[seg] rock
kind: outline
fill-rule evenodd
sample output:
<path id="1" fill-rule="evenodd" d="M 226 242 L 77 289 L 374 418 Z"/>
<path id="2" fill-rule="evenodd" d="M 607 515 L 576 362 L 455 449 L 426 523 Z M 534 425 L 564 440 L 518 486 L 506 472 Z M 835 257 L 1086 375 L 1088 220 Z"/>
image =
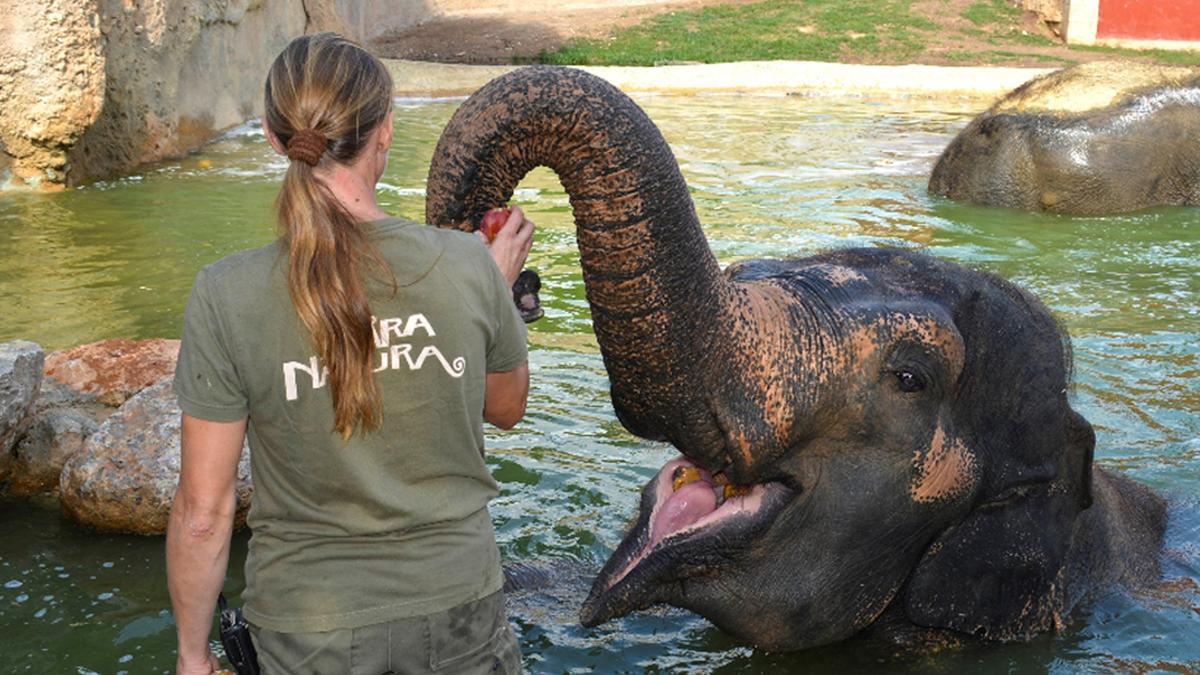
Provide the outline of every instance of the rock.
<path id="1" fill-rule="evenodd" d="M 63 467 L 67 460 L 84 446 L 86 439 L 97 430 L 98 424 L 87 415 L 73 409 L 52 409 L 36 419 L 17 446 L 7 492 L 14 496 L 29 496 L 57 491 Z"/>
<path id="2" fill-rule="evenodd" d="M 40 346 L 32 342 L 19 340 L 0 344 L 0 482 L 6 481 L 13 464 L 12 449 L 30 423 L 30 410 L 41 388 L 44 354 Z"/>
<path id="3" fill-rule="evenodd" d="M 95 18 L 105 36 L 104 63 L 106 82 L 103 107 L 95 122 L 68 152 L 67 185 L 75 185 L 90 178 L 128 171 L 141 164 L 192 151 L 225 129 L 262 114 L 262 82 L 273 59 L 291 39 L 306 32 L 304 0 L 141 0 L 131 3 L 105 2 Z"/>
<path id="4" fill-rule="evenodd" d="M 54 352 L 46 358 L 45 374 L 81 393 L 93 394 L 98 401 L 113 406 L 118 406 L 143 389 L 173 375 L 180 344 L 179 340 L 157 339 L 138 341 L 123 339 L 112 339 Z"/>
<path id="5" fill-rule="evenodd" d="M 103 53 L 103 39 L 96 18 L 99 0 L 16 0 L 0 4 L 0 111 L 0 156 L 12 177 L 6 181 L 17 187 L 61 186 L 67 172 L 68 152 L 100 114 L 104 99 L 106 77 Z"/>
<path id="6" fill-rule="evenodd" d="M 180 466 L 180 410 L 170 381 L 164 381 L 137 394 L 112 414 L 65 465 L 60 478 L 60 502 L 65 515 L 82 524 L 103 531 L 161 535 L 166 530 L 171 503 L 178 481 Z M 249 468 L 249 452 L 244 448 L 238 467 L 236 524 L 243 525 L 252 490 Z"/>
<path id="7" fill-rule="evenodd" d="M 274 58 L 293 37 L 331 29 L 367 45 L 379 35 L 427 20 L 441 11 L 433 0 L 370 1 L 366 0 L 17 0 L 0 3 L 0 126 L 0 187 L 32 187 L 55 189 L 130 170 L 141 164 L 193 150 L 225 129 L 262 114 L 264 77 Z"/>
<path id="8" fill-rule="evenodd" d="M 35 418 L 46 414 L 53 410 L 69 408 L 82 413 L 98 424 L 104 420 L 117 407 L 101 402 L 95 394 L 77 390 L 72 387 L 62 383 L 52 376 L 48 376 L 43 379 L 39 395 L 34 403 L 33 414 Z"/>
<path id="9" fill-rule="evenodd" d="M 446 7 L 446 0 L 434 2 L 424 1 L 376 2 L 360 0 L 305 0 L 304 5 L 308 23 L 306 32 L 310 34 L 325 31 L 335 32 L 368 47 L 372 45 L 373 40 L 385 34 L 398 31 L 423 23 L 448 10 L 488 8 L 492 3 L 475 0 L 456 0 L 450 4 L 464 5 L 464 8 Z"/>
<path id="10" fill-rule="evenodd" d="M 120 2 L 93 0 L 11 0 L 0 5 L 0 110 L 0 147 L 10 167 L 13 187 L 60 187 L 127 170 L 139 164 L 187 152 L 225 129 L 261 113 L 263 77 L 275 56 L 290 39 L 306 32 L 305 0 L 144 0 Z"/>
<path id="11" fill-rule="evenodd" d="M 1065 7 L 1067 0 L 1021 0 L 1020 7 L 1027 11 L 1032 12 L 1036 15 L 1043 21 L 1050 23 L 1057 24 L 1063 21 Z"/>

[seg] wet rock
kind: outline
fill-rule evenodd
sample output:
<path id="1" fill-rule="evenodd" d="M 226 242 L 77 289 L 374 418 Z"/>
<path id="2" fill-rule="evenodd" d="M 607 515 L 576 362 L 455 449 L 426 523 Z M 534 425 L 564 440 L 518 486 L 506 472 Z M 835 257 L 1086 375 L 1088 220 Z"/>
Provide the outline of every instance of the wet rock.
<path id="1" fill-rule="evenodd" d="M 40 389 L 44 359 L 43 349 L 35 343 L 19 340 L 0 344 L 0 482 L 6 481 L 13 465 L 12 449 L 30 423 L 30 409 Z"/>
<path id="2" fill-rule="evenodd" d="M 94 393 L 80 391 L 62 383 L 52 376 L 48 376 L 43 379 L 39 395 L 33 404 L 33 414 L 35 418 L 42 416 L 53 410 L 69 408 L 82 413 L 98 424 L 115 410 L 117 406 L 107 404 L 100 401 Z"/>
<path id="3" fill-rule="evenodd" d="M 14 496 L 29 496 L 57 491 L 63 467 L 68 459 L 83 447 L 87 438 L 98 429 L 98 424 L 89 416 L 81 412 L 67 408 L 50 410 L 36 419 L 16 447 L 7 493 Z"/>
<path id="4" fill-rule="evenodd" d="M 60 478 L 60 502 L 65 515 L 82 524 L 103 531 L 160 534 L 166 530 L 171 502 L 177 485 L 180 467 L 180 410 L 170 381 L 165 381 L 141 391 L 115 411 L 87 441 L 82 449 L 67 460 Z M 244 449 L 238 468 L 236 523 L 243 525 L 252 490 L 248 451 Z"/>
<path id="5" fill-rule="evenodd" d="M 45 374 L 81 393 L 94 395 L 99 402 L 114 406 L 120 405 L 138 392 L 172 375 L 179 352 L 180 340 L 154 339 L 138 341 L 126 339 L 112 339 L 54 352 L 46 358 Z"/>

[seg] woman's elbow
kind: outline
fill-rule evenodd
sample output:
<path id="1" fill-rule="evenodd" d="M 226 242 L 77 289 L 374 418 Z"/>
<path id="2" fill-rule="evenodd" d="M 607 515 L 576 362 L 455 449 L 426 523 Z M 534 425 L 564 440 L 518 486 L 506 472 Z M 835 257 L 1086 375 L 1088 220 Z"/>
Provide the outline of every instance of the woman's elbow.
<path id="1" fill-rule="evenodd" d="M 483 419 L 500 429 L 510 429 L 522 419 L 525 413 L 529 390 L 529 375 L 527 362 L 510 371 L 487 374 Z"/>
<path id="2" fill-rule="evenodd" d="M 515 425 L 523 419 L 526 409 L 526 399 L 522 398 L 519 402 L 514 402 L 506 406 L 499 410 L 491 411 L 485 411 L 484 420 L 494 426 L 504 430 L 512 429 Z"/>
<path id="3" fill-rule="evenodd" d="M 232 530 L 236 509 L 236 499 L 196 499 L 177 491 L 171 509 L 168 527 L 176 531 L 177 535 L 183 535 L 190 539 L 205 539 L 215 536 L 221 536 Z"/>

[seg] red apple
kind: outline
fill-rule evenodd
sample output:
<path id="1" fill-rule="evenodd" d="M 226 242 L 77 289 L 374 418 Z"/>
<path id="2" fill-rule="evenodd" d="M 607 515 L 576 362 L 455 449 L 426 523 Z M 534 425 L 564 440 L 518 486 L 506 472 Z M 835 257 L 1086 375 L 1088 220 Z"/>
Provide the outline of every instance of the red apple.
<path id="1" fill-rule="evenodd" d="M 497 208 L 489 210 L 485 213 L 481 221 L 480 230 L 486 237 L 489 243 L 493 241 L 497 235 L 503 228 L 509 217 L 511 212 L 511 208 Z"/>

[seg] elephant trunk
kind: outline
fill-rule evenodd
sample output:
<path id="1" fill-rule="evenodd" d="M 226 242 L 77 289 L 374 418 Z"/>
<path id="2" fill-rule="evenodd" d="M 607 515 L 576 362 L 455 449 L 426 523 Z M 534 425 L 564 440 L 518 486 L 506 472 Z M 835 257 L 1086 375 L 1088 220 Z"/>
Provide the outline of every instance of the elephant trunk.
<path id="1" fill-rule="evenodd" d="M 435 150 L 427 186 L 426 220 L 431 224 L 451 227 L 477 221 L 487 209 L 506 203 L 519 181 L 536 166 L 546 166 L 555 171 L 569 196 L 577 226 L 577 242 L 596 335 L 610 377 L 614 407 L 622 423 L 637 436 L 670 441 L 686 453 L 712 457 L 725 443 L 710 405 L 706 383 L 698 377 L 705 361 L 720 358 L 725 349 L 715 338 L 735 294 L 708 247 L 686 185 L 672 152 L 656 127 L 635 103 L 609 83 L 577 69 L 529 66 L 493 80 L 464 103 L 447 126 Z"/>

